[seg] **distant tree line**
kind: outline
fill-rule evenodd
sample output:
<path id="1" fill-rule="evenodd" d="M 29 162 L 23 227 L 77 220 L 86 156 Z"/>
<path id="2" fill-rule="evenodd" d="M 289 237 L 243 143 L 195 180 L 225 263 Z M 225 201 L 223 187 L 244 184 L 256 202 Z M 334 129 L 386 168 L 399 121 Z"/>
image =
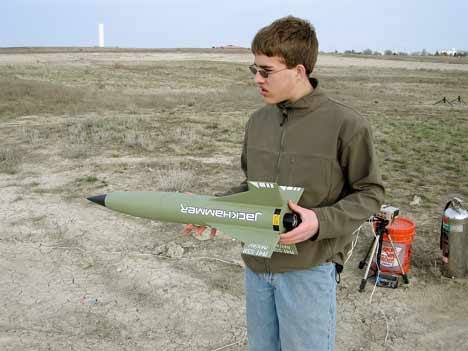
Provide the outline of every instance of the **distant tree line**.
<path id="1" fill-rule="evenodd" d="M 447 51 L 443 50 L 432 53 L 428 52 L 425 48 L 420 51 L 416 51 L 408 53 L 403 51 L 394 51 L 389 49 L 382 51 L 376 51 L 368 48 L 362 51 L 350 50 L 346 50 L 342 53 L 346 54 L 376 56 L 383 56 L 381 55 L 390 56 L 410 56 L 408 55 L 415 56 L 447 56 L 460 57 L 464 57 L 468 56 L 468 51 L 454 50 Z M 334 53 L 339 54 L 339 53 L 336 49 Z"/>

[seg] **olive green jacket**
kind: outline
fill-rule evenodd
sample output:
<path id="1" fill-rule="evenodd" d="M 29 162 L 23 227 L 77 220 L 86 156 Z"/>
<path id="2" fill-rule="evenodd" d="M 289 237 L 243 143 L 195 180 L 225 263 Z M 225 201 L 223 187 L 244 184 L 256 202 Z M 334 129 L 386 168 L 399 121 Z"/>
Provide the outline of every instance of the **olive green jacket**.
<path id="1" fill-rule="evenodd" d="M 270 259 L 246 255 L 242 257 L 248 267 L 257 272 L 281 272 L 304 269 L 326 262 L 334 262 L 342 265 L 350 248 L 353 231 L 368 218 L 379 210 L 384 198 L 384 191 L 373 146 L 371 131 L 368 122 L 356 112 L 350 108 L 329 98 L 318 86 L 318 81 L 312 78 L 313 92 L 293 103 L 285 102 L 275 105 L 267 105 L 253 113 L 247 124 L 241 160 L 242 168 L 248 180 L 274 182 L 283 185 L 304 187 L 305 191 L 298 205 L 314 210 L 317 215 L 319 223 L 319 233 L 309 240 L 297 244 L 298 256 L 274 252 Z M 247 190 L 245 181 L 241 186 L 231 189 L 231 193 Z"/>

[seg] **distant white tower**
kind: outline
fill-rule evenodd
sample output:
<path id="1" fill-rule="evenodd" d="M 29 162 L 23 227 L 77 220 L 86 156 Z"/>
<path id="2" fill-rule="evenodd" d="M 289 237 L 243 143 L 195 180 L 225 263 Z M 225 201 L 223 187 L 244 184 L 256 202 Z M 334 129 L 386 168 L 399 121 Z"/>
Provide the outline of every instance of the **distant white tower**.
<path id="1" fill-rule="evenodd" d="M 104 47 L 104 24 L 99 24 L 99 47 Z"/>

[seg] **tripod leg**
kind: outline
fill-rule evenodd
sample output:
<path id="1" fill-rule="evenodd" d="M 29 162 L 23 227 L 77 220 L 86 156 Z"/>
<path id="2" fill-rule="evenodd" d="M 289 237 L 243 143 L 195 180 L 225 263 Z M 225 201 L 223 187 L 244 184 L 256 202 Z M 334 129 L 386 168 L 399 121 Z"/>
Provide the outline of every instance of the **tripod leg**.
<path id="1" fill-rule="evenodd" d="M 404 284 L 408 284 L 409 282 L 407 275 L 404 270 L 402 265 L 400 259 L 393 241 L 389 233 L 387 233 L 388 238 L 390 242 L 395 255 L 400 269 L 401 271 L 404 283 Z"/>
<path id="2" fill-rule="evenodd" d="M 366 270 L 364 275 L 361 281 L 359 292 L 363 292 L 365 288 L 367 281 L 369 273 L 372 263 L 373 258 L 377 250 L 377 246 L 379 241 L 378 237 L 375 237 L 373 243 L 371 247 L 369 261 L 368 261 Z"/>
<path id="3" fill-rule="evenodd" d="M 373 243 L 372 242 L 368 249 L 366 255 L 365 255 L 363 260 L 360 261 L 358 266 L 360 270 L 361 269 L 364 268 L 365 265 L 368 257 L 373 247 Z"/>
<path id="4" fill-rule="evenodd" d="M 378 249 L 376 255 L 376 259 L 377 265 L 379 268 L 380 270 L 381 264 L 381 256 L 383 245 L 383 241 L 384 233 L 387 231 L 385 230 L 387 229 L 383 228 L 379 230 L 380 235 L 378 235 L 379 242 Z"/>

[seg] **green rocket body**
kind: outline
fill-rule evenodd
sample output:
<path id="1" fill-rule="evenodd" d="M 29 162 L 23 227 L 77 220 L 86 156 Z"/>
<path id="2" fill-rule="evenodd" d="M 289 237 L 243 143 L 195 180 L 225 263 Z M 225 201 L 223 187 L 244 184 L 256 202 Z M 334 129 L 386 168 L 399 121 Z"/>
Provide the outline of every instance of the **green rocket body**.
<path id="1" fill-rule="evenodd" d="M 297 203 L 304 189 L 296 187 L 279 186 L 275 183 L 255 182 L 249 182 L 249 191 L 221 197 L 194 195 L 170 192 L 115 192 L 100 196 L 102 201 L 96 201 L 92 196 L 89 200 L 99 203 L 110 209 L 130 215 L 166 222 L 183 223 L 188 223 L 213 227 L 244 243 L 243 253 L 264 257 L 270 257 L 273 251 L 291 254 L 298 254 L 295 245 L 278 245 L 279 234 L 287 231 L 297 226 L 300 221 L 297 216 L 292 214 L 287 203 L 289 199 Z"/>

